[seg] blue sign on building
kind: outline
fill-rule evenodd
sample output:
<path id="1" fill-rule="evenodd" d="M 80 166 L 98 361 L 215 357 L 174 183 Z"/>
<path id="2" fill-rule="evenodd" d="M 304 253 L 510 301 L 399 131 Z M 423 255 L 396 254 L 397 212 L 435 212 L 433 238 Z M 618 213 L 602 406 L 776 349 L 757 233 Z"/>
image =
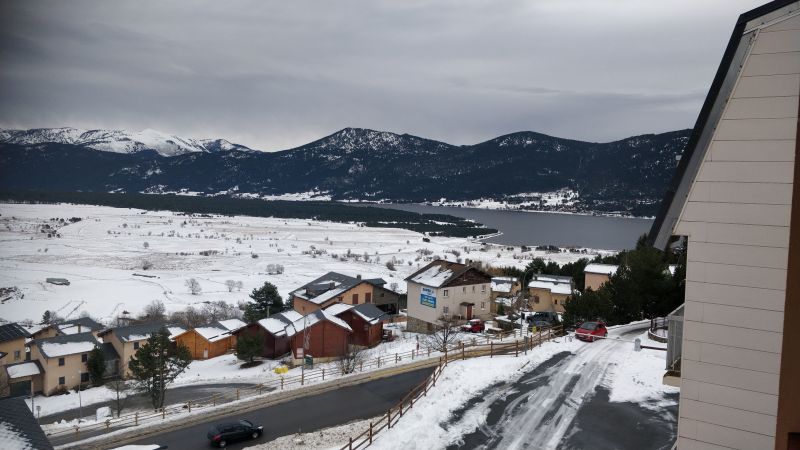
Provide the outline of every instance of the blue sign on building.
<path id="1" fill-rule="evenodd" d="M 420 299 L 420 303 L 425 306 L 436 308 L 436 302 L 435 291 L 429 288 L 423 287 L 421 292 Z"/>

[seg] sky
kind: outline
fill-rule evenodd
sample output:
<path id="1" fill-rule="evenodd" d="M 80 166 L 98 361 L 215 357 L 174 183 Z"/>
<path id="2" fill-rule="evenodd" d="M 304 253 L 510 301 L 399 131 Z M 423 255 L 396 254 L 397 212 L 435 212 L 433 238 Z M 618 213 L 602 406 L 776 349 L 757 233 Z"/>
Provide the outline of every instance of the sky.
<path id="1" fill-rule="evenodd" d="M 766 0 L 467 0 L 211 1 L 0 1 L 0 128 L 63 127 L 124 129 L 134 131 L 150 128 L 189 138 L 220 138 L 269 152 L 299 146 L 350 126 L 410 134 L 455 144 L 473 144 L 515 131 L 535 131 L 560 137 L 598 142 L 693 127 L 738 15 L 761 4 Z"/>

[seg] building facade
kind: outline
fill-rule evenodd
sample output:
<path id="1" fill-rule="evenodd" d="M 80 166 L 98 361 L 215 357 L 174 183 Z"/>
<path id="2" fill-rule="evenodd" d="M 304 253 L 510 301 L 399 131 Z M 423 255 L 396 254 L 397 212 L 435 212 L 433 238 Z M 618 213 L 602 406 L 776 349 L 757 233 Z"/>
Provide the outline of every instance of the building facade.
<path id="1" fill-rule="evenodd" d="M 618 265 L 604 264 L 588 264 L 584 270 L 584 288 L 596 291 L 604 284 L 609 281 L 610 277 L 616 273 L 619 267 Z"/>
<path id="2" fill-rule="evenodd" d="M 31 359 L 37 361 L 42 369 L 41 380 L 41 390 L 45 395 L 49 395 L 67 390 L 90 382 L 87 366 L 89 354 L 93 349 L 100 346 L 99 342 L 91 332 L 67 335 L 34 340 L 30 342 Z"/>

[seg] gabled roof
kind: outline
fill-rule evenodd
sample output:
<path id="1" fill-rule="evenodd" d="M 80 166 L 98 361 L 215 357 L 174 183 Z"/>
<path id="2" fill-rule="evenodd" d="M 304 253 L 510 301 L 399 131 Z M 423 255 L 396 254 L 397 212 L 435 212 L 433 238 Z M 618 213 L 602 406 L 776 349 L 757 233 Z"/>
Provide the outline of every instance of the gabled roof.
<path id="1" fill-rule="evenodd" d="M 90 332 L 76 334 L 62 335 L 48 338 L 36 339 L 31 342 L 31 345 L 36 345 L 45 358 L 50 358 L 90 352 L 90 351 L 101 344 Z"/>
<path id="2" fill-rule="evenodd" d="M 46 436 L 39 425 L 24 399 L 18 397 L 0 401 L 0 441 L 5 449 L 26 450 L 52 450 L 53 448 Z"/>
<path id="3" fill-rule="evenodd" d="M 256 323 L 269 333 L 277 337 L 285 336 L 286 334 L 285 329 L 295 321 L 303 317 L 301 314 L 293 310 L 288 310 L 260 320 Z"/>
<path id="4" fill-rule="evenodd" d="M 93 332 L 101 330 L 105 327 L 89 317 L 83 317 L 74 319 L 57 324 L 56 326 L 59 331 L 64 334 L 72 334 L 89 331 Z"/>
<path id="5" fill-rule="evenodd" d="M 310 328 L 323 321 L 328 321 L 340 327 L 345 329 L 349 332 L 353 332 L 348 324 L 341 319 L 328 313 L 323 310 L 317 310 L 295 321 L 284 329 L 288 338 L 291 337 L 298 333 L 302 332 L 306 328 Z"/>
<path id="6" fill-rule="evenodd" d="M 312 302 L 319 305 L 331 300 L 360 284 L 367 283 L 379 287 L 383 287 L 385 280 L 379 278 L 373 279 L 362 279 L 357 277 L 353 277 L 335 272 L 329 272 L 324 275 L 310 282 L 291 292 L 290 295 L 298 297 Z"/>
<path id="7" fill-rule="evenodd" d="M 344 303 L 335 303 L 325 308 L 325 311 L 335 316 L 337 316 L 342 313 L 353 308 L 353 305 L 348 304 Z"/>
<path id="8" fill-rule="evenodd" d="M 114 328 L 111 330 L 118 339 L 123 342 L 140 341 L 148 338 L 154 333 L 166 327 L 170 334 L 170 340 L 186 331 L 183 327 L 175 325 L 162 323 L 163 322 L 155 322 L 153 323 L 140 324 Z"/>
<path id="9" fill-rule="evenodd" d="M 487 274 L 471 266 L 444 260 L 436 260 L 408 276 L 405 280 L 411 282 L 431 287 L 437 288 L 446 286 L 451 282 L 470 270 L 474 270 L 484 276 L 490 281 L 491 277 Z"/>
<path id="10" fill-rule="evenodd" d="M 569 295 L 572 294 L 573 286 L 573 281 L 571 277 L 566 276 L 543 275 L 535 274 L 528 284 L 528 288 L 548 289 L 553 293 Z"/>
<path id="11" fill-rule="evenodd" d="M 217 324 L 228 331 L 234 331 L 244 327 L 248 324 L 239 319 L 235 319 L 231 319 L 219 321 L 218 320 Z"/>
<path id="12" fill-rule="evenodd" d="M 752 38 L 761 26 L 777 18 L 780 14 L 790 12 L 788 6 L 794 4 L 797 0 L 776 0 L 749 11 L 740 16 L 735 26 L 692 132 L 669 187 L 665 193 L 659 212 L 648 235 L 648 242 L 656 248 L 664 249 L 667 245 L 686 201 L 693 181 L 697 174 L 710 144 L 715 130 L 735 85 L 747 55 Z"/>
<path id="13" fill-rule="evenodd" d="M 16 323 L 8 323 L 0 326 L 0 342 L 4 342 L 22 338 L 29 338 L 32 336 L 22 326 Z"/>
<path id="14" fill-rule="evenodd" d="M 43 369 L 38 361 L 26 361 L 7 365 L 6 364 L 5 369 L 9 379 L 15 379 L 44 373 Z"/>
<path id="15" fill-rule="evenodd" d="M 373 304 L 369 303 L 355 305 L 351 310 L 351 311 L 359 316 L 364 320 L 372 324 L 380 322 L 381 318 L 386 315 L 386 313 Z"/>
<path id="16" fill-rule="evenodd" d="M 604 274 L 610 276 L 616 273 L 619 267 L 618 265 L 604 264 L 589 264 L 584 268 L 584 273 Z"/>

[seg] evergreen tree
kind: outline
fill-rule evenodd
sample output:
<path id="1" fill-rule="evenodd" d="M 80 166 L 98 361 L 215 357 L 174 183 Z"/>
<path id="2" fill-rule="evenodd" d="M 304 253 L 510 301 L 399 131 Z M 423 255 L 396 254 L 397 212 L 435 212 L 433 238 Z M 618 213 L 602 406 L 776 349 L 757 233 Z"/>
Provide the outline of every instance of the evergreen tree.
<path id="1" fill-rule="evenodd" d="M 261 355 L 263 351 L 263 341 L 256 336 L 242 333 L 240 337 L 238 338 L 236 348 L 236 355 L 238 359 L 249 363 L 253 363 L 255 358 L 256 357 Z"/>
<path id="2" fill-rule="evenodd" d="M 129 366 L 137 388 L 149 395 L 154 409 L 163 407 L 167 385 L 173 382 L 177 376 L 184 372 L 191 362 L 191 355 L 189 349 L 182 345 L 172 346 L 169 339 L 169 333 L 165 328 L 158 332 L 151 335 L 146 342 L 130 360 Z"/>
<path id="3" fill-rule="evenodd" d="M 105 355 L 100 347 L 95 347 L 89 354 L 87 362 L 87 367 L 90 379 L 93 386 L 99 386 L 103 385 L 104 378 L 106 367 Z"/>
<path id="4" fill-rule="evenodd" d="M 278 313 L 286 309 L 275 285 L 265 281 L 263 286 L 251 292 L 250 297 L 253 301 L 247 303 L 245 307 L 244 318 L 248 323 L 252 323 L 273 314 Z"/>

